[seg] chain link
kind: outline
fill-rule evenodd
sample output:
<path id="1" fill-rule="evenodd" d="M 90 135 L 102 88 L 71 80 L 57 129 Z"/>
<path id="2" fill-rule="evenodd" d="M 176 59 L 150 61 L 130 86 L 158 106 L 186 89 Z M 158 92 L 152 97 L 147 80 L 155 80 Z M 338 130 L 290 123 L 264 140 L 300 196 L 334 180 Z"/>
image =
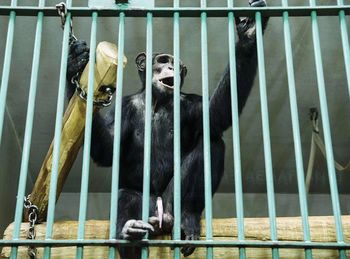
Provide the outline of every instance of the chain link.
<path id="1" fill-rule="evenodd" d="M 61 28 L 64 29 L 64 27 L 66 20 L 67 12 L 68 10 L 66 4 L 63 2 L 60 3 L 56 5 L 56 7 L 57 10 L 59 15 L 61 18 Z M 69 43 L 71 44 L 72 42 L 77 40 L 73 32 L 73 21 L 72 23 L 73 18 L 71 18 L 70 23 L 70 28 Z"/>
<path id="2" fill-rule="evenodd" d="M 27 235 L 27 239 L 34 240 L 36 236 L 35 225 L 37 223 L 38 219 L 38 207 L 31 202 L 30 199 L 30 195 L 26 196 L 28 197 L 24 197 L 24 206 L 28 211 L 29 228 L 28 231 Z M 27 251 L 28 255 L 31 259 L 35 259 L 37 254 L 37 250 L 35 247 L 29 246 Z"/>
<path id="3" fill-rule="evenodd" d="M 94 99 L 93 101 L 94 105 L 101 107 L 108 107 L 112 102 L 114 90 L 113 88 L 106 86 L 107 87 L 103 87 L 100 91 L 107 95 L 107 98 L 105 99 Z M 79 83 L 78 81 L 79 73 L 74 76 L 73 76 L 71 80 L 72 84 L 74 84 L 76 88 L 76 93 L 80 98 L 86 102 L 87 100 L 87 92 L 83 89 L 81 88 Z"/>

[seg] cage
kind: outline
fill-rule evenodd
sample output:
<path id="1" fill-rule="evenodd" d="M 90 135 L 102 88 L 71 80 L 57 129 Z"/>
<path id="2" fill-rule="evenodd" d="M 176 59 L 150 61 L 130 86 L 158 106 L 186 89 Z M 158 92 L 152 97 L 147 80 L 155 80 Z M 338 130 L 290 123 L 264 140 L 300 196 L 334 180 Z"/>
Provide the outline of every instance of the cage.
<path id="1" fill-rule="evenodd" d="M 69 22 L 72 16 L 75 36 L 93 46 L 102 41 L 114 42 L 129 60 L 124 69 L 119 69 L 116 98 L 135 93 L 141 86 L 133 60 L 137 53 L 144 51 L 170 53 L 185 63 L 189 72 L 181 91 L 203 95 L 203 105 L 213 92 L 227 64 L 235 62 L 233 42 L 238 39 L 234 32 L 234 17 L 254 17 L 259 27 L 262 17 L 271 17 L 264 35 L 257 33 L 258 70 L 251 93 L 240 117 L 233 108 L 234 127 L 226 131 L 223 137 L 226 146 L 224 174 L 218 190 L 211 200 L 210 182 L 206 184 L 206 204 L 204 212 L 201 241 L 181 240 L 179 213 L 181 208 L 176 208 L 173 236 L 145 240 L 133 245 L 143 246 L 143 258 L 180 258 L 181 247 L 187 243 L 197 247 L 191 258 L 347 258 L 350 234 L 349 173 L 334 166 L 334 160 L 346 166 L 349 158 L 350 137 L 349 133 L 350 59 L 348 34 L 350 2 L 346 0 L 305 1 L 267 0 L 268 7 L 250 8 L 247 0 L 185 1 L 125 1 L 121 5 L 113 1 L 66 1 L 68 10 L 63 30 L 55 6 L 59 1 L 4 0 L 0 4 L 0 68 L 2 72 L 0 94 L 0 126 L 1 146 L 0 201 L 3 206 L 0 213 L 0 225 L 2 257 L 23 258 L 27 256 L 27 247 L 37 247 L 37 258 L 114 258 L 117 253 L 116 247 L 134 244 L 117 238 L 112 226 L 115 222 L 117 189 L 118 169 L 97 167 L 89 158 L 89 145 L 82 147 L 64 184 L 62 192 L 55 205 L 55 190 L 51 190 L 47 223 L 35 225 L 37 239 L 28 240 L 26 234 L 29 224 L 22 219 L 23 199 L 32 190 L 52 140 L 60 131 L 63 113 L 67 104 L 65 97 L 65 69 L 68 52 Z M 315 156 L 309 147 L 315 144 L 312 136 L 315 129 L 310 118 L 310 107 L 319 109 L 319 135 L 325 146 L 325 156 L 318 149 Z M 313 173 L 310 183 L 305 188 L 305 179 L 309 168 Z M 210 164 L 206 164 L 206 179 L 210 181 Z M 174 175 L 180 176 L 175 162 Z M 100 109 L 103 114 L 111 107 Z M 110 106 L 119 107 L 117 101 Z"/>

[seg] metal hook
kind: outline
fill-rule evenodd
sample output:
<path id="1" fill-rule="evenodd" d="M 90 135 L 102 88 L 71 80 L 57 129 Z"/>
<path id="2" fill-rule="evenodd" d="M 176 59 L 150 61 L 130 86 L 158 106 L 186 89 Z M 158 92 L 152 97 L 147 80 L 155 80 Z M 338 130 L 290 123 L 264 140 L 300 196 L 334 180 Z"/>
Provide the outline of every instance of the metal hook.
<path id="1" fill-rule="evenodd" d="M 56 8 L 57 10 L 59 15 L 61 18 L 61 26 L 63 30 L 64 27 L 64 23 L 65 25 L 67 11 L 66 4 L 63 2 L 62 2 L 58 4 L 57 3 Z"/>

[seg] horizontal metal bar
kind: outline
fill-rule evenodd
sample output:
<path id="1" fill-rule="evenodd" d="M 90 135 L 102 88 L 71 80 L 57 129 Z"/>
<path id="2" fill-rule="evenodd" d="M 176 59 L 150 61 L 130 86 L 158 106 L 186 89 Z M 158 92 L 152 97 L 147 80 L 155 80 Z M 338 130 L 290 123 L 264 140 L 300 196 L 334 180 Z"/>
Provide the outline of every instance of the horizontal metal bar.
<path id="1" fill-rule="evenodd" d="M 190 241 L 184 240 L 143 240 L 130 242 L 126 240 L 111 240 L 97 239 L 91 240 L 87 239 L 83 240 L 70 239 L 64 240 L 26 240 L 0 240 L 0 247 L 19 246 L 32 246 L 36 247 L 47 246 L 57 247 L 88 246 L 138 246 L 161 247 L 175 247 L 189 245 L 197 247 L 232 247 L 263 248 L 291 248 L 300 249 L 304 248 L 315 249 L 350 249 L 350 243 L 338 242 L 340 243 L 332 242 L 304 242 L 272 241 L 222 241 L 200 240 L 194 240 Z"/>
<path id="2" fill-rule="evenodd" d="M 282 17 L 284 12 L 287 11 L 290 16 L 310 16 L 313 11 L 316 11 L 318 16 L 338 16 L 340 11 L 343 10 L 346 15 L 350 15 L 350 5 L 342 6 L 312 6 L 284 7 L 274 7 L 254 8 L 244 7 L 224 8 L 226 7 L 204 8 L 193 7 L 187 8 L 183 7 L 179 8 L 163 8 L 141 9 L 93 9 L 86 7 L 76 7 L 68 8 L 73 16 L 90 17 L 93 12 L 98 12 L 98 15 L 102 17 L 118 17 L 121 12 L 124 12 L 127 17 L 146 17 L 148 12 L 152 12 L 154 17 L 173 17 L 174 13 L 178 12 L 181 17 L 200 17 L 202 12 L 206 12 L 208 17 L 227 17 L 230 12 L 235 12 L 236 16 L 254 17 L 257 11 L 261 12 L 261 16 L 269 16 Z M 43 7 L 45 8 L 36 7 L 22 6 L 20 7 L 0 6 L 0 15 L 9 15 L 11 11 L 15 11 L 17 16 L 36 16 L 41 10 L 45 16 L 58 16 L 57 11 L 54 7 Z"/>

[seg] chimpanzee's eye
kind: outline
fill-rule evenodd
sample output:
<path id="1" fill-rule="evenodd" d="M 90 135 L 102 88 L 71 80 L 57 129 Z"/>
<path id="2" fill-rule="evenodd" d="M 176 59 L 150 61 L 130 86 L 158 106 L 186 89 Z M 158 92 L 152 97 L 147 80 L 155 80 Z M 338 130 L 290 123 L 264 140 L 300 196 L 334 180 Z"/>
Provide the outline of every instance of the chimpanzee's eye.
<path id="1" fill-rule="evenodd" d="M 167 55 L 161 55 L 157 57 L 157 62 L 160 63 L 165 63 L 163 64 L 168 63 L 169 59 Z"/>

